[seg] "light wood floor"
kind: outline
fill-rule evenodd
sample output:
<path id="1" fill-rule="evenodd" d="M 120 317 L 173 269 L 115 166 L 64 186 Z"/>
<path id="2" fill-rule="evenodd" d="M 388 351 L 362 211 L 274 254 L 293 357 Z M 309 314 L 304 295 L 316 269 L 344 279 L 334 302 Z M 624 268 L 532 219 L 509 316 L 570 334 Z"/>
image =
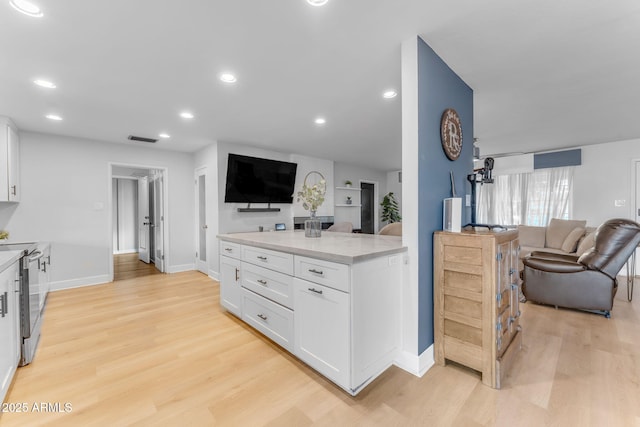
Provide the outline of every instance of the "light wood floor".
<path id="1" fill-rule="evenodd" d="M 40 348 L 33 364 L 19 369 L 6 402 L 34 404 L 47 403 L 71 403 L 71 413 L 34 412 L 2 414 L 1 426 L 73 425 L 90 426 L 142 425 L 147 426 L 262 426 L 350 425 L 410 426 L 640 426 L 640 305 L 627 302 L 622 285 L 611 318 L 529 304 L 523 306 L 524 347 L 500 392 L 482 385 L 477 373 L 457 366 L 434 367 L 419 379 L 393 366 L 354 399 L 232 316 L 219 309 L 219 285 L 198 272 L 157 275 L 50 294 Z"/>
<path id="2" fill-rule="evenodd" d="M 138 253 L 132 253 L 128 254 L 118 254 L 113 256 L 114 268 L 114 280 L 117 281 L 157 274 L 162 274 L 155 266 L 153 263 L 147 264 L 139 260 L 139 256 Z"/>

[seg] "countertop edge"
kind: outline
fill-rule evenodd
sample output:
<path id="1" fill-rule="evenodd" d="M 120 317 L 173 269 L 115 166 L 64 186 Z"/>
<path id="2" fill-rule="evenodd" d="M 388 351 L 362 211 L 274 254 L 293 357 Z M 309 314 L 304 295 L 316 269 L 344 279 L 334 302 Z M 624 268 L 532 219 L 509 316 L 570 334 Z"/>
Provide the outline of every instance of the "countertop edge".
<path id="1" fill-rule="evenodd" d="M 0 253 L 0 273 L 3 272 L 22 257 L 24 251 L 16 250 L 14 251 L 9 251 Z"/>
<path id="2" fill-rule="evenodd" d="M 322 260 L 335 262 L 345 264 L 353 264 L 382 256 L 406 252 L 408 247 L 404 247 L 382 250 L 378 252 L 354 256 L 349 256 L 329 253 L 321 251 L 298 248 L 284 245 L 269 243 L 254 241 L 249 242 L 244 238 L 236 238 L 227 234 L 216 236 L 219 240 L 256 247 L 273 250 L 296 255 L 311 257 Z"/>

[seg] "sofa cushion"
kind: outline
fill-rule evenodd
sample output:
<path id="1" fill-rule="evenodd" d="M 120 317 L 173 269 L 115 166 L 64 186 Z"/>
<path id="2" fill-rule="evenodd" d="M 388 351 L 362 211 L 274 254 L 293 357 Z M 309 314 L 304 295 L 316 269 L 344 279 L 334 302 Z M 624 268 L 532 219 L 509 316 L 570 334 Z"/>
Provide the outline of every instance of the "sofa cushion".
<path id="1" fill-rule="evenodd" d="M 566 220 L 554 218 L 549 221 L 546 231 L 546 241 L 544 247 L 548 248 L 561 249 L 564 242 L 567 237 L 575 228 L 580 227 L 584 228 L 586 225 L 586 220 Z"/>
<path id="2" fill-rule="evenodd" d="M 524 246 L 536 248 L 544 248 L 545 242 L 545 237 L 546 227 L 520 225 L 518 227 L 518 234 L 520 246 Z"/>
<path id="3" fill-rule="evenodd" d="M 587 233 L 585 237 L 581 240 L 577 248 L 576 253 L 579 257 L 595 245 L 595 231 L 592 232 L 588 233 Z"/>
<path id="4" fill-rule="evenodd" d="M 523 259 L 525 258 L 533 252 L 545 252 L 557 254 L 565 254 L 567 253 L 559 249 L 546 248 L 526 246 L 521 246 L 519 253 L 519 271 L 522 271 L 524 267 L 523 263 Z"/>
<path id="5" fill-rule="evenodd" d="M 585 232 L 585 227 L 576 227 L 568 234 L 563 243 L 561 247 L 562 250 L 568 253 L 572 253 L 576 251 L 576 248 L 579 240 L 584 236 Z"/>

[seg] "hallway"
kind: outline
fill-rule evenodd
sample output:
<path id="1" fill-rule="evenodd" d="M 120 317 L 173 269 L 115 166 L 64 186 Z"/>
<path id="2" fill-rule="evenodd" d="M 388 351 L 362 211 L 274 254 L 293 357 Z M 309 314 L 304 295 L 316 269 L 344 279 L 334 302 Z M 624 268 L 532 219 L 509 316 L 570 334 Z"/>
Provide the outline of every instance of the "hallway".
<path id="1" fill-rule="evenodd" d="M 127 254 L 117 254 L 113 256 L 114 268 L 114 281 L 124 280 L 158 274 L 162 274 L 155 266 L 153 263 L 147 264 L 139 260 L 138 253 L 129 253 Z"/>

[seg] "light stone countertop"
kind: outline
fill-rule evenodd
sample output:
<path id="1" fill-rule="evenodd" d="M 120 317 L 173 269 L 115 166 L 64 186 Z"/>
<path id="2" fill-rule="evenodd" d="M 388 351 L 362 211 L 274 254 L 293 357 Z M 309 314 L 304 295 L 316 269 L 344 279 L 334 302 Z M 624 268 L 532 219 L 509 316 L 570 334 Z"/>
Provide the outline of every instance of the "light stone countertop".
<path id="1" fill-rule="evenodd" d="M 15 262 L 19 260 L 23 254 L 24 251 L 18 250 L 12 250 L 8 251 L 0 251 L 0 272 L 3 272 L 5 270 Z"/>
<path id="2" fill-rule="evenodd" d="M 402 246 L 402 238 L 398 236 L 386 236 L 352 233 L 328 232 L 323 230 L 320 238 L 306 238 L 303 230 L 290 231 L 258 232 L 232 233 L 217 235 L 220 240 L 288 253 L 346 264 L 351 264 L 385 255 L 405 252 L 407 248 Z"/>

